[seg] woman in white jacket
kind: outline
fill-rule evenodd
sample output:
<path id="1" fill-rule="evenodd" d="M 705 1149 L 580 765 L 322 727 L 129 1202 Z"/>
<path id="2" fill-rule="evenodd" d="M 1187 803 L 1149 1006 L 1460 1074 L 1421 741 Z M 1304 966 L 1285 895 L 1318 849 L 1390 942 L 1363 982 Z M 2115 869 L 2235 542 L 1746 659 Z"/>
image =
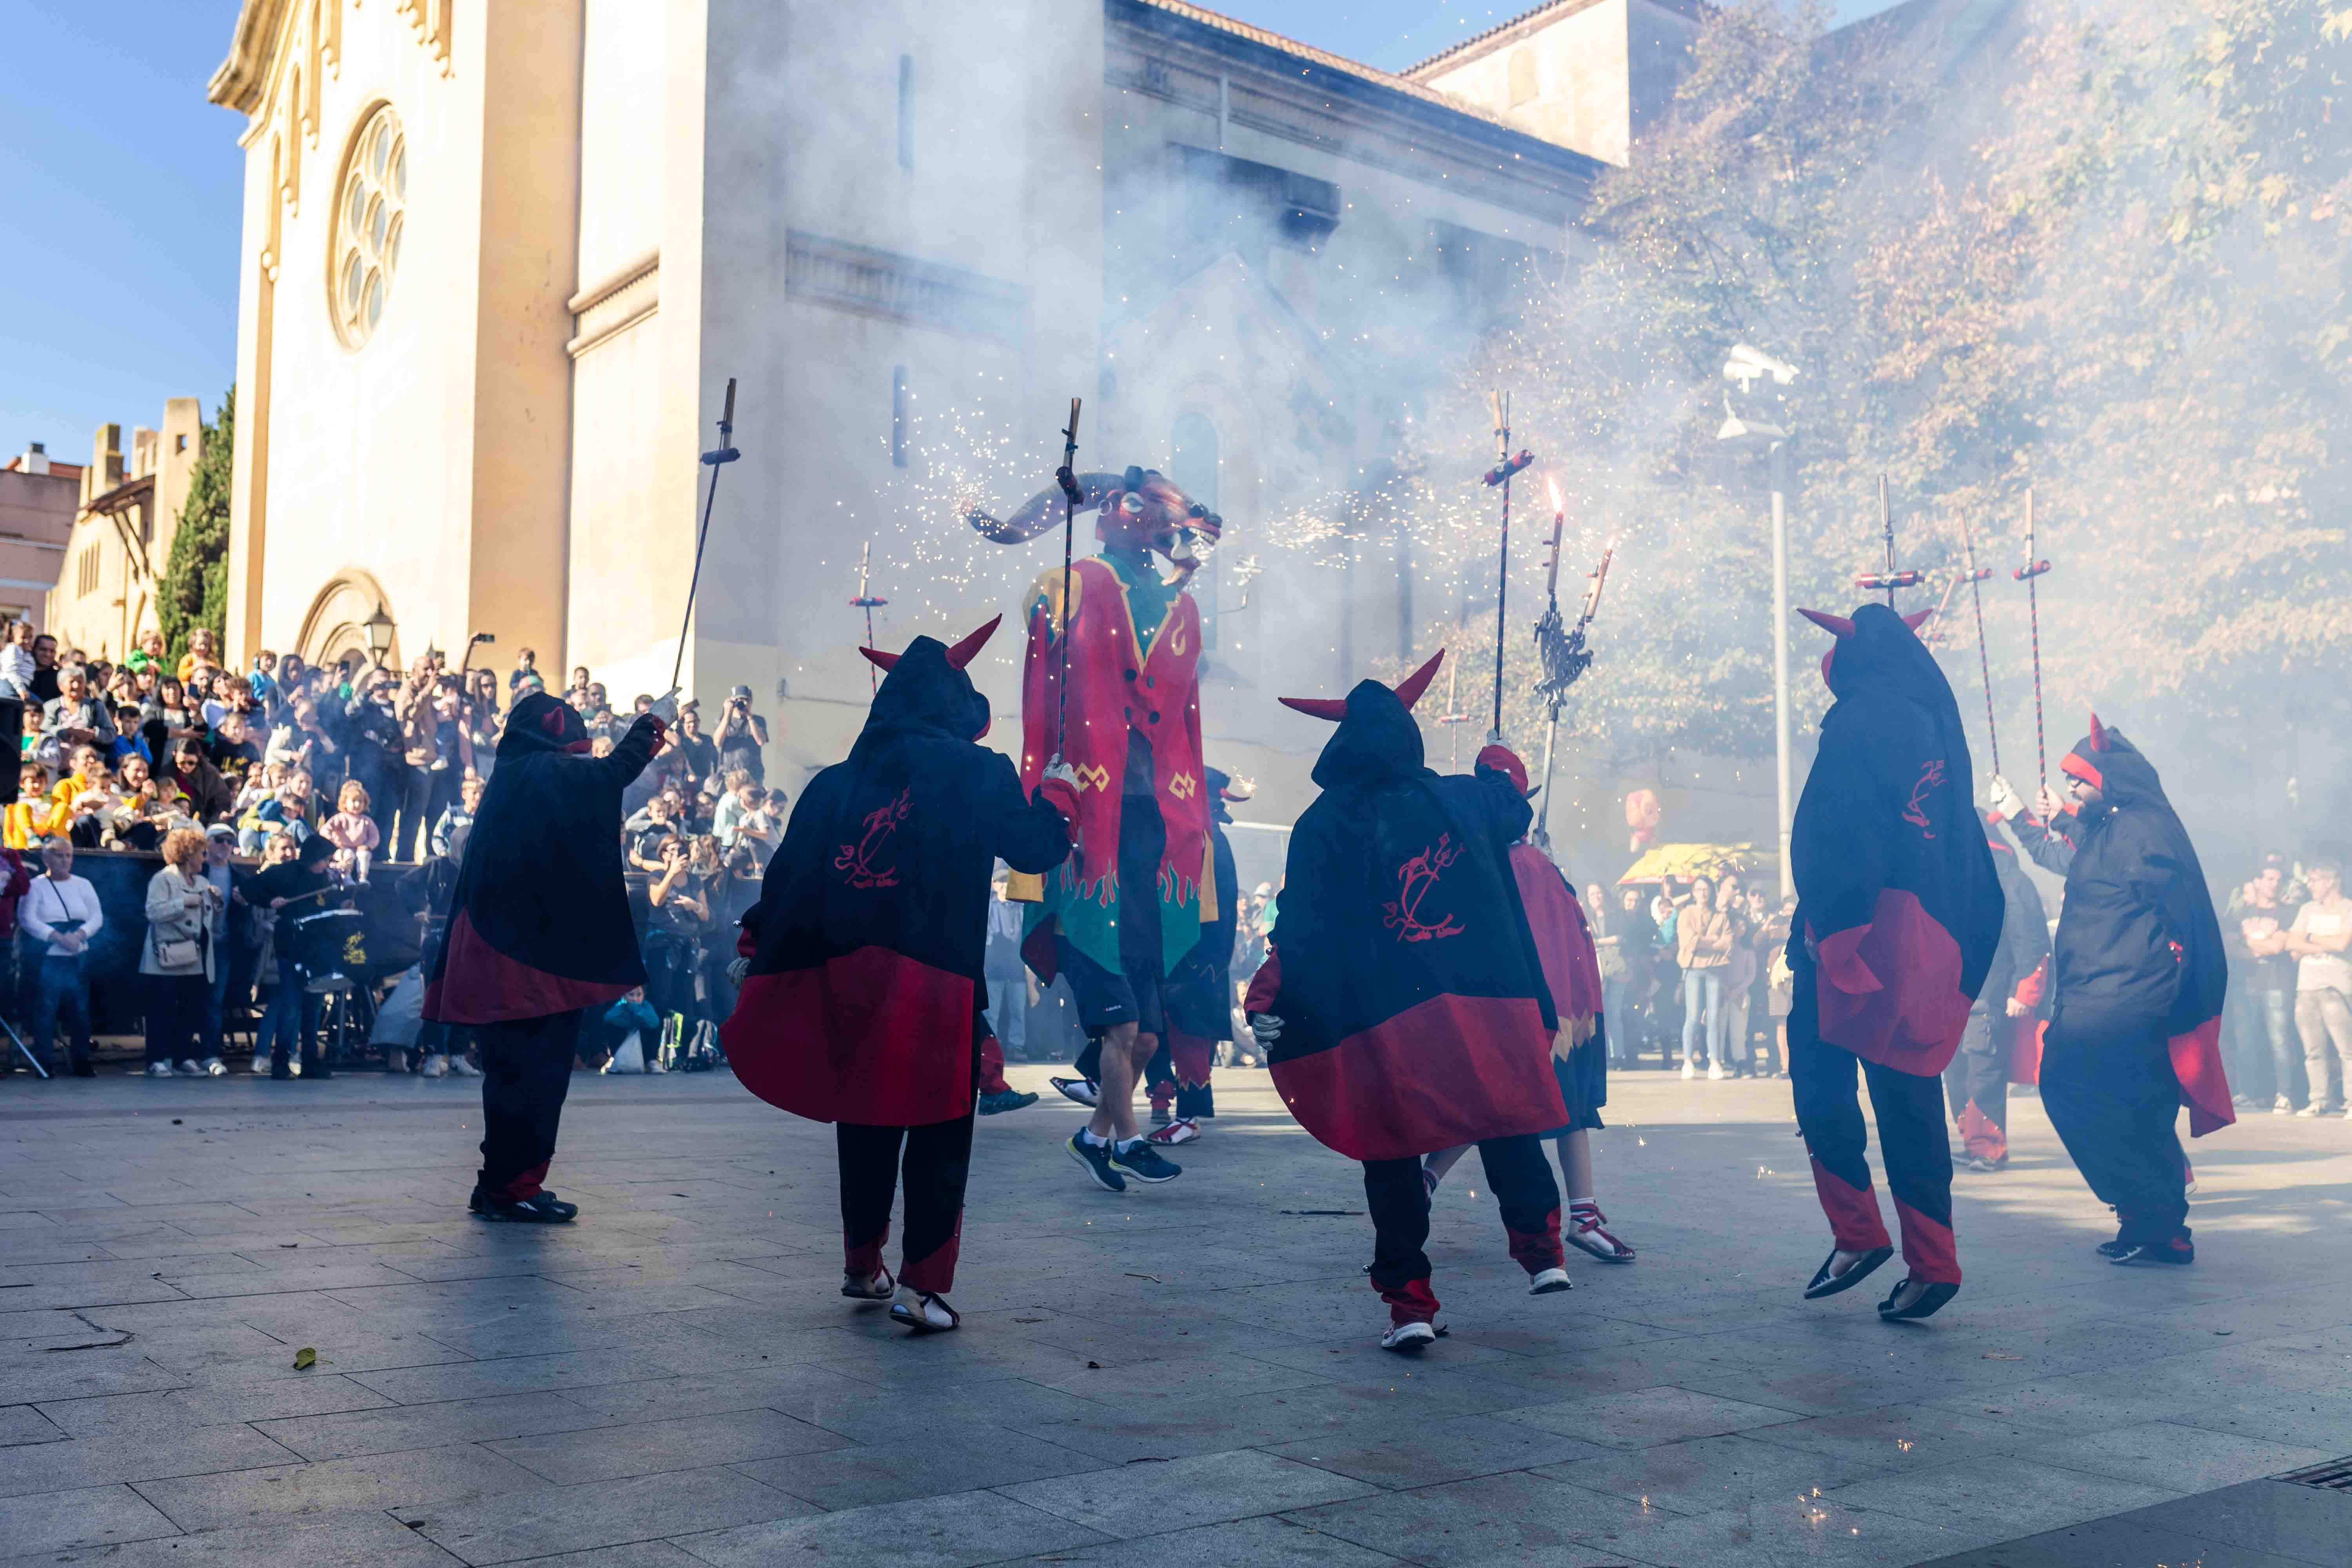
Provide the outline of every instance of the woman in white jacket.
<path id="1" fill-rule="evenodd" d="M 227 1069 L 216 1055 L 198 1064 L 194 1055 L 216 961 L 214 931 L 217 892 L 205 875 L 205 842 L 202 832 L 183 827 L 169 834 L 161 847 L 166 865 L 151 879 L 145 899 L 146 934 L 142 942 L 140 967 L 146 993 L 147 1075 L 152 1078 L 173 1078 L 175 1059 L 182 1077 L 225 1077 Z"/>

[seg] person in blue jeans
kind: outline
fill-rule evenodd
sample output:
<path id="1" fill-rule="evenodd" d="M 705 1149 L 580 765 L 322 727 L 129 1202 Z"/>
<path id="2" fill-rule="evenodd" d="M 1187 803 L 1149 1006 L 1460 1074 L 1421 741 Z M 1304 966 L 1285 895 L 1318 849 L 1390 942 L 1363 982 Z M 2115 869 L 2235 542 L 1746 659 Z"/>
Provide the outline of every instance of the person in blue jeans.
<path id="1" fill-rule="evenodd" d="M 63 1012 L 68 1030 L 70 1070 L 76 1077 L 95 1077 L 89 1059 L 91 1041 L 86 955 L 104 923 L 103 910 L 89 881 L 72 874 L 73 848 L 68 838 L 52 837 L 41 850 L 45 874 L 35 879 L 19 905 L 19 921 L 32 952 L 39 955 L 34 987 L 31 1050 L 44 1071 L 53 1071 L 52 1038 L 59 1014 Z"/>
<path id="2" fill-rule="evenodd" d="M 278 984 L 263 1026 L 263 1042 L 268 1046 L 273 1080 L 297 1077 L 289 1061 L 290 1052 L 299 1052 L 299 1076 L 307 1080 L 333 1077 L 315 1054 L 321 998 L 307 990 L 305 979 L 295 961 L 295 921 L 330 906 L 328 900 L 316 896 L 339 885 L 330 861 L 335 847 L 322 836 L 304 839 L 292 860 L 280 860 L 257 874 L 246 887 L 247 902 L 275 911 L 273 933 Z"/>
<path id="3" fill-rule="evenodd" d="M 2232 982 L 2229 996 L 2235 1070 L 2232 1076 L 2242 1084 L 2258 1083 L 2267 1075 L 2273 1093 L 2273 1114 L 2288 1115 L 2296 1109 L 2294 1095 L 2296 1063 L 2301 1055 L 2294 1021 L 2297 976 L 2296 958 L 2287 951 L 2287 936 L 2300 906 L 2288 887 L 2283 857 L 2271 855 L 2256 876 L 2231 898 L 2223 921 L 2225 945 L 2232 959 Z M 2250 1073 L 2266 1043 L 2269 1074 Z"/>

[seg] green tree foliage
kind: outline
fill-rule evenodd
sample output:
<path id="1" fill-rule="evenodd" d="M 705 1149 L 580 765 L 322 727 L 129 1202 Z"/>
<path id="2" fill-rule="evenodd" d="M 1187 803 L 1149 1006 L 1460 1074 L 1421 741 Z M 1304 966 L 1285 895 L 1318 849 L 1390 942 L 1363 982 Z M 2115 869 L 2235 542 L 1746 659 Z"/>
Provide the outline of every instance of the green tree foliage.
<path id="1" fill-rule="evenodd" d="M 200 452 L 158 589 L 158 616 L 170 658 L 175 662 L 187 649 L 190 634 L 199 626 L 210 628 L 218 639 L 226 631 L 227 590 L 227 553 L 235 427 L 235 387 L 226 394 L 212 422 L 204 428 Z"/>
<path id="2" fill-rule="evenodd" d="M 1953 576 L 1965 518 L 1997 580 L 1985 585 L 1995 682 L 2010 723 L 2026 714 L 2024 596 L 2005 570 L 2022 559 L 2025 492 L 2033 489 L 2041 553 L 2059 563 L 2042 586 L 2042 637 L 2055 704 L 2086 698 L 2161 698 L 2200 718 L 2234 718 L 2352 666 L 2352 560 L 2345 518 L 2352 494 L 2352 9 L 2338 0 L 2025 0 L 1988 29 L 1878 24 L 1828 33 L 1820 8 L 1734 0 L 1703 24 L 1671 118 L 1600 183 L 1570 249 L 1587 258 L 1492 340 L 1420 429 L 1448 433 L 1403 466 L 1419 475 L 1473 475 L 1487 464 L 1486 389 L 1516 389 L 1515 425 L 1565 490 L 1570 540 L 1562 589 L 1604 536 L 1622 542 L 1597 640 L 1603 661 L 1571 697 L 1563 729 L 1625 757 L 1677 746 L 1750 757 L 1770 752 L 1769 566 L 1762 461 L 1718 448 L 1727 352 L 1745 341 L 1801 367 L 1784 410 L 1793 430 L 1792 602 L 1850 608 L 1853 575 L 1880 562 L 1876 479 L 1888 477 L 1904 563 L 1930 571 L 1927 605 Z M 1480 522 L 1491 584 L 1493 500 L 1450 479 L 1398 497 Z M 1964 589 L 1951 603 L 1943 650 L 1964 703 L 1976 700 L 1975 632 Z M 1510 645 L 1522 694 L 1532 686 L 1533 552 L 1516 569 Z M 1824 699 L 1810 672 L 1818 636 L 1800 629 L 1795 693 L 1814 712 Z M 1420 640 L 1491 647 L 1492 617 L 1465 643 L 1435 616 Z"/>

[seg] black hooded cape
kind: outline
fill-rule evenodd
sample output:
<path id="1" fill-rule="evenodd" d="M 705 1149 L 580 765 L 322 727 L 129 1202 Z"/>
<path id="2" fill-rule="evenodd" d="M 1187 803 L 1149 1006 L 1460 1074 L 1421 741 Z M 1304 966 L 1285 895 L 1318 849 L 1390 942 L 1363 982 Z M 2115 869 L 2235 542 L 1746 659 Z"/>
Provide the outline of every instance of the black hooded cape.
<path id="1" fill-rule="evenodd" d="M 2158 1024 L 2165 1033 L 2194 1137 L 2231 1123 L 2235 1118 L 2217 1043 L 2227 984 L 2227 960 L 2219 923 L 2199 858 L 2150 763 L 2118 730 L 2107 728 L 2082 739 L 2062 762 L 2062 771 L 2092 783 L 2102 795 L 2056 833 L 2027 817 L 2013 825 L 2035 859 L 2067 879 L 2053 951 L 2054 997 L 2052 1027 L 2099 1033 Z"/>
<path id="2" fill-rule="evenodd" d="M 452 900 L 446 932 L 429 970 L 423 1015 L 428 1020 L 473 1025 L 535 1017 L 610 1003 L 646 980 L 627 898 L 621 848 L 621 792 L 642 772 L 660 745 L 663 725 L 650 715 L 641 716 L 605 758 L 591 757 L 584 722 L 570 705 L 537 692 L 514 706 L 499 742 L 497 762 L 471 830 Z"/>
<path id="3" fill-rule="evenodd" d="M 1557 1017 L 1507 856 L 1532 819 L 1527 801 L 1499 774 L 1440 776 L 1424 766 L 1421 731 L 1393 690 L 1368 679 L 1349 693 L 1345 716 L 1312 772 L 1322 793 L 1295 825 L 1269 958 L 1252 985 L 1248 1007 L 1285 1020 L 1268 1056 L 1276 1085 L 1298 1122 L 1328 1147 L 1360 1161 L 1405 1158 L 1490 1138 L 1549 1131 L 1569 1120 L 1550 1061 Z"/>
<path id="4" fill-rule="evenodd" d="M 801 794 L 756 903 L 742 918 L 750 970 L 721 1037 L 738 1079 L 768 1103 L 814 1120 L 882 1126 L 925 1126 L 969 1114 L 976 1098 L 978 1047 L 985 1033 L 983 966 L 992 869 L 1000 857 L 1015 870 L 1041 874 L 1061 864 L 1072 844 L 1062 814 L 1044 795 L 1029 799 L 1009 757 L 974 743 L 989 724 L 989 705 L 937 640 L 919 637 L 881 683 L 864 730 L 845 761 L 820 772 Z"/>
<path id="5" fill-rule="evenodd" d="M 1836 700 L 1822 721 L 1820 747 L 1793 818 L 1790 864 L 1799 900 L 1788 956 L 1792 969 L 1812 968 L 1816 999 L 1819 1037 L 1873 1062 L 1923 1076 L 1941 1073 L 1958 1048 L 1971 1005 L 1983 986 L 2003 929 L 2004 899 L 1982 826 L 1970 804 L 1972 766 L 1958 707 L 1942 670 L 1903 618 L 1883 605 L 1857 608 L 1852 636 L 1840 636 L 1823 668 Z"/>

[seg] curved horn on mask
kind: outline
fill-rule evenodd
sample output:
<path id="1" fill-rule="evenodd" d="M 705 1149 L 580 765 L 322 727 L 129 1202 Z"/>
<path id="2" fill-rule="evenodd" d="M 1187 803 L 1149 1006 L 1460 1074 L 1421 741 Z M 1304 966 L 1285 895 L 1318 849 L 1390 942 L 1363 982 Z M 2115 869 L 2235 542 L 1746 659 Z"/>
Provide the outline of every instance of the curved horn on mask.
<path id="1" fill-rule="evenodd" d="M 859 651 L 867 660 L 886 672 L 893 669 L 902 657 L 899 653 L 887 652 L 870 647 L 860 647 Z"/>
<path id="2" fill-rule="evenodd" d="M 1841 638 L 1852 636 L 1855 629 L 1854 623 L 1848 618 L 1812 609 L 1800 607 L 1799 613 L 1817 626 Z"/>
<path id="3" fill-rule="evenodd" d="M 2108 747 L 2106 731 L 2095 711 L 2090 714 L 2089 742 L 2092 751 L 2104 752 Z"/>
<path id="4" fill-rule="evenodd" d="M 946 660 L 950 667 L 959 669 L 964 668 L 990 639 L 1000 626 L 1003 618 L 1001 614 L 946 650 Z"/>
<path id="5" fill-rule="evenodd" d="M 1936 613 L 1933 607 L 1900 616 L 1906 626 L 1916 633 Z"/>
<path id="6" fill-rule="evenodd" d="M 1017 544 L 1037 538 L 1062 521 L 1065 498 L 1059 487 L 1051 487 L 1035 494 L 1008 517 L 999 520 L 977 506 L 966 510 L 965 521 L 985 538 L 1001 544 Z M 1080 510 L 1098 508 L 1108 495 L 1123 488 L 1121 473 L 1089 471 L 1076 475 L 1085 497 L 1078 504 Z"/>
<path id="7" fill-rule="evenodd" d="M 1394 689 L 1396 696 L 1409 711 L 1423 695 L 1437 672 L 1445 656 L 1445 650 L 1442 647 L 1431 658 Z"/>
<path id="8" fill-rule="evenodd" d="M 1284 705 L 1309 716 L 1337 723 L 1346 718 L 1347 705 L 1345 700 L 1283 697 L 1277 700 Z"/>

